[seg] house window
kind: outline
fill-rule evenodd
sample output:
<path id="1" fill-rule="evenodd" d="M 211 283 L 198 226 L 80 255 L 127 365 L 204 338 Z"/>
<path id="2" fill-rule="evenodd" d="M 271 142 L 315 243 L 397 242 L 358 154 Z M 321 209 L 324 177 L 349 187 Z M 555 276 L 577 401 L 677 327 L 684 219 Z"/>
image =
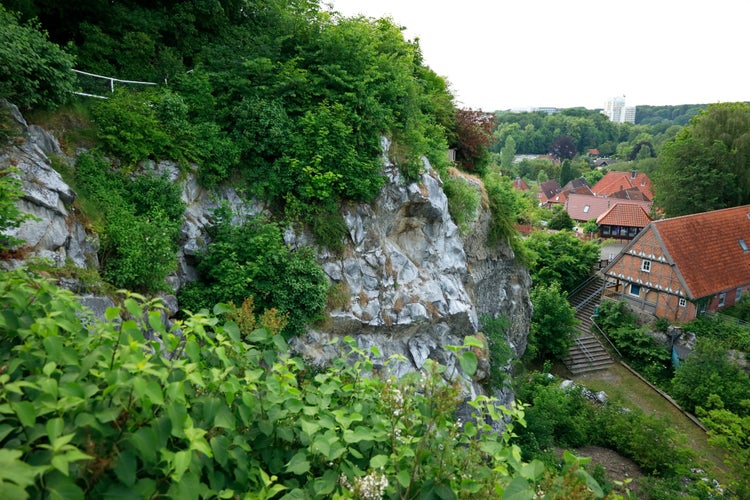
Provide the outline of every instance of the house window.
<path id="1" fill-rule="evenodd" d="M 629 293 L 631 295 L 639 297 L 640 295 L 640 289 L 641 289 L 640 285 L 631 284 L 630 286 Z"/>
<path id="2" fill-rule="evenodd" d="M 602 226 L 601 231 L 603 236 L 609 236 L 611 232 L 611 230 L 610 226 L 606 225 L 604 226 Z"/>
<path id="3" fill-rule="evenodd" d="M 686 307 L 687 303 L 686 299 L 684 297 L 680 297 L 678 301 L 679 308 L 680 307 Z"/>
<path id="4" fill-rule="evenodd" d="M 651 268 L 651 261 L 646 259 L 643 259 L 641 265 L 641 271 L 646 272 L 650 272 Z"/>
<path id="5" fill-rule="evenodd" d="M 736 289 L 735 302 L 736 303 L 740 301 L 742 294 L 742 289 L 741 287 Z"/>
<path id="6" fill-rule="evenodd" d="M 726 295 L 726 293 L 721 293 L 719 296 L 719 301 L 717 307 L 723 307 L 725 303 Z"/>

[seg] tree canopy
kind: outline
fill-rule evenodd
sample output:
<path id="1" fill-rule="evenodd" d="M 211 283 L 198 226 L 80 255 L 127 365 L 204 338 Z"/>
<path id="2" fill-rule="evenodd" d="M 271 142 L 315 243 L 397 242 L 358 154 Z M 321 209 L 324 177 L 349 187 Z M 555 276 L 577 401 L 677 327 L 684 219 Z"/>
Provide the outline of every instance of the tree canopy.
<path id="1" fill-rule="evenodd" d="M 665 145 L 660 157 L 660 165 L 653 177 L 656 204 L 670 217 L 725 208 L 750 203 L 750 105 L 743 103 L 723 103 L 710 105 L 690 122 L 688 126 L 672 141 Z"/>

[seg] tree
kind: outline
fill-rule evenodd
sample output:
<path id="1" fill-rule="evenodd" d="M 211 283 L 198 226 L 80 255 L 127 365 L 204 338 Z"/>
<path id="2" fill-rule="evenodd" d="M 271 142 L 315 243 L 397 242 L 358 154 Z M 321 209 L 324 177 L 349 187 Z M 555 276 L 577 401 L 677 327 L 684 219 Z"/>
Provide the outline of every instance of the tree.
<path id="1" fill-rule="evenodd" d="M 501 165 L 504 171 L 508 172 L 512 168 L 515 155 L 516 151 L 516 143 L 512 136 L 509 135 L 506 139 L 503 147 L 501 153 Z"/>
<path id="2" fill-rule="evenodd" d="M 569 231 L 562 231 L 554 233 L 538 231 L 533 233 L 523 241 L 531 256 L 530 270 L 534 286 L 547 285 L 558 282 L 562 290 L 568 292 L 589 276 L 593 267 L 598 261 L 600 257 L 599 245 L 593 242 L 581 240 Z"/>
<path id="3" fill-rule="evenodd" d="M 575 338 L 575 326 L 579 323 L 575 316 L 575 309 L 568 303 L 565 292 L 561 289 L 558 282 L 553 282 L 549 284 L 540 284 L 531 291 L 531 301 L 534 307 L 529 334 L 528 352 L 531 357 L 540 360 L 548 359 L 561 360 L 566 356 Z"/>
<path id="4" fill-rule="evenodd" d="M 724 103 L 709 106 L 691 121 L 689 125 L 672 141 L 665 145 L 660 157 L 660 165 L 653 177 L 656 204 L 670 217 L 725 208 L 750 203 L 750 105 L 743 103 Z"/>
<path id="5" fill-rule="evenodd" d="M 684 409 L 694 413 L 697 407 L 704 407 L 712 396 L 715 402 L 721 401 L 721 407 L 743 416 L 750 414 L 750 410 L 744 402 L 750 400 L 750 377 L 735 363 L 728 358 L 726 349 L 721 347 L 714 341 L 703 338 L 699 338 L 696 349 L 676 371 L 672 384 L 672 394 Z"/>
<path id="6" fill-rule="evenodd" d="M 6 11 L 0 4 L 0 98 L 6 99 L 20 107 L 54 107 L 63 103 L 71 97 L 74 86 L 75 75 L 71 70 L 74 58 L 48 39 L 46 34 L 38 25 L 32 24 L 21 25 L 15 15 Z"/>
<path id="7" fill-rule="evenodd" d="M 489 147 L 492 141 L 492 131 L 495 126 L 495 116 L 479 110 L 465 109 L 457 109 L 456 114 L 456 128 L 455 132 L 456 140 L 456 159 L 463 170 L 470 172 L 483 173 L 489 156 Z"/>
<path id="8" fill-rule="evenodd" d="M 577 150 L 575 142 L 569 135 L 561 135 L 554 140 L 550 145 L 548 151 L 551 154 L 556 158 L 562 160 L 569 160 L 575 157 Z"/>
<path id="9" fill-rule="evenodd" d="M 548 228 L 554 230 L 571 230 L 575 224 L 573 220 L 569 215 L 565 209 L 560 205 L 555 205 L 552 209 L 552 215 L 548 224 Z"/>
<path id="10" fill-rule="evenodd" d="M 578 172 L 575 171 L 571 163 L 571 161 L 566 159 L 562 161 L 561 166 L 561 170 L 560 185 L 564 186 L 570 181 L 576 178 Z"/>

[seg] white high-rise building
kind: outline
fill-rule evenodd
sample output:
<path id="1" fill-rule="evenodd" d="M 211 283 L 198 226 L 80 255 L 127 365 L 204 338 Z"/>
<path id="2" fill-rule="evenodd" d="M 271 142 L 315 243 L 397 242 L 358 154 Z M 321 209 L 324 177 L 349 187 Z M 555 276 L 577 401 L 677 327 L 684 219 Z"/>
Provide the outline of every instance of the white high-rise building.
<path id="1" fill-rule="evenodd" d="M 636 106 L 626 106 L 625 96 L 617 96 L 607 101 L 605 108 L 603 113 L 609 117 L 610 121 L 618 123 L 635 123 L 636 111 Z"/>

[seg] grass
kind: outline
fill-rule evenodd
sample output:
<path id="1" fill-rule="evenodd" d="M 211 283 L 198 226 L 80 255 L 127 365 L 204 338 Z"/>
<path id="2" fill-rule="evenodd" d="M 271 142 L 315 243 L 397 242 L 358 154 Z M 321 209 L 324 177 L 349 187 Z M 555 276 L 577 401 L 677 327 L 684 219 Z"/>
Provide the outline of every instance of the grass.
<path id="1" fill-rule="evenodd" d="M 667 418 L 677 433 L 685 438 L 687 446 L 694 452 L 702 467 L 711 475 L 726 484 L 729 477 L 729 472 L 724 463 L 725 458 L 723 450 L 708 443 L 707 434 L 681 411 L 652 388 L 630 372 L 627 368 L 618 363 L 607 369 L 571 377 L 576 383 L 596 392 L 603 391 L 607 394 L 610 400 L 618 403 L 625 407 L 637 407 L 648 413 Z"/>

